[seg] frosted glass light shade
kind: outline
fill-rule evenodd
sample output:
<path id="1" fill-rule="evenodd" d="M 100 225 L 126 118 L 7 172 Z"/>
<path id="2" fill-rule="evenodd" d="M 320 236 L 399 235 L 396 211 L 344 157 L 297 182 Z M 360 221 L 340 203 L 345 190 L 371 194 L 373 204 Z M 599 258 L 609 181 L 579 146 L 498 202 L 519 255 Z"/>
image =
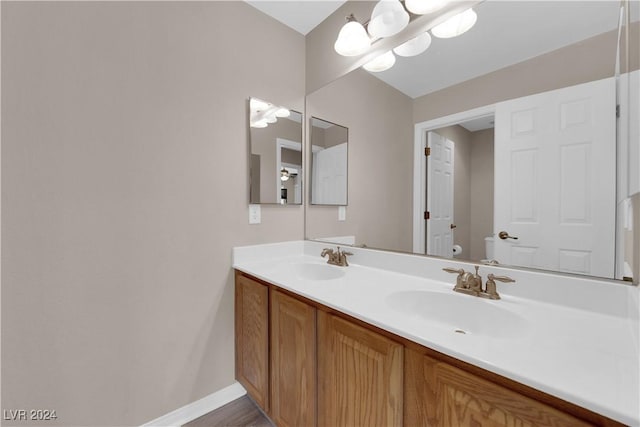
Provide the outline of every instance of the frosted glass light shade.
<path id="1" fill-rule="evenodd" d="M 334 50 L 339 54 L 343 56 L 356 56 L 362 54 L 370 47 L 371 41 L 364 27 L 356 21 L 349 21 L 341 29 L 334 45 Z"/>
<path id="2" fill-rule="evenodd" d="M 403 30 L 409 24 L 409 15 L 398 0 L 380 0 L 374 7 L 368 27 L 369 34 L 374 38 L 389 37 Z"/>
<path id="3" fill-rule="evenodd" d="M 363 66 L 364 69 L 370 72 L 379 72 L 384 71 L 392 67 L 395 63 L 396 59 L 392 51 L 387 51 L 374 59 Z"/>
<path id="4" fill-rule="evenodd" d="M 254 128 L 265 128 L 269 125 L 268 124 L 264 119 L 253 122 L 252 122 L 250 126 Z"/>
<path id="5" fill-rule="evenodd" d="M 284 118 L 289 117 L 291 113 L 290 112 L 289 110 L 283 107 L 280 107 L 279 109 L 275 111 L 275 116 L 280 118 Z"/>
<path id="6" fill-rule="evenodd" d="M 252 112 L 263 111 L 270 107 L 271 104 L 269 103 L 256 98 L 251 98 L 250 101 L 250 108 Z"/>
<path id="7" fill-rule="evenodd" d="M 450 38 L 458 36 L 469 30 L 476 23 L 477 15 L 473 9 L 469 9 L 450 18 L 446 21 L 438 25 L 431 29 L 431 33 L 438 38 Z"/>
<path id="8" fill-rule="evenodd" d="M 441 9 L 443 7 L 448 3 L 448 0 L 405 0 L 405 5 L 409 11 L 415 14 L 420 15 L 434 12 Z"/>
<path id="9" fill-rule="evenodd" d="M 415 56 L 420 54 L 427 50 L 431 43 L 431 37 L 428 32 L 425 32 L 412 39 L 393 49 L 394 53 L 400 56 L 407 57 Z"/>

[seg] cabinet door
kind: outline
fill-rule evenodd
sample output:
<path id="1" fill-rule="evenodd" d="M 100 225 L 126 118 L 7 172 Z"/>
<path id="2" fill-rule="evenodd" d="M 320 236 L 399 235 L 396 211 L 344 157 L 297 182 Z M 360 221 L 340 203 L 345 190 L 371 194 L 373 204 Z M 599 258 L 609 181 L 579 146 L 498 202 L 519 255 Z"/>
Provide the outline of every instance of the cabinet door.
<path id="1" fill-rule="evenodd" d="M 405 413 L 404 424 L 410 426 L 439 426 L 443 427 L 456 426 L 524 427 L 535 426 L 556 426 L 577 427 L 591 425 L 572 416 L 489 381 L 413 350 L 406 349 L 405 370 Z"/>
<path id="2" fill-rule="evenodd" d="M 318 311 L 318 380 L 319 384 L 318 403 L 318 426 L 334 427 L 349 426 L 356 427 L 377 426 L 402 426 L 403 392 L 403 346 L 379 334 L 363 328 L 341 318 Z"/>
<path id="3" fill-rule="evenodd" d="M 271 290 L 271 299 L 271 417 L 278 427 L 310 427 L 315 426 L 316 410 L 316 309 L 302 302 L 277 291 Z"/>
<path id="4" fill-rule="evenodd" d="M 244 386 L 248 393 L 258 405 L 267 412 L 269 407 L 268 393 L 269 389 L 268 368 L 268 287 L 237 273 L 236 275 L 235 313 L 236 355 L 236 379 Z"/>

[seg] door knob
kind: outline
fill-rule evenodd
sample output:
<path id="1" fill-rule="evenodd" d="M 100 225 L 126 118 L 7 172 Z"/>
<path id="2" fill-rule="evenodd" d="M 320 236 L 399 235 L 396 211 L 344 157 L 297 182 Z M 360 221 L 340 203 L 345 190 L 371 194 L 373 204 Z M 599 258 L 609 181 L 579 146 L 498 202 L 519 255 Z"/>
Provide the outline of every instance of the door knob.
<path id="1" fill-rule="evenodd" d="M 456 224 L 450 224 L 450 229 L 454 229 L 458 226 Z"/>
<path id="2" fill-rule="evenodd" d="M 510 236 L 508 232 L 504 231 L 501 231 L 498 233 L 498 237 L 503 240 L 508 239 L 512 239 L 517 240 L 518 238 L 519 237 L 511 236 Z"/>

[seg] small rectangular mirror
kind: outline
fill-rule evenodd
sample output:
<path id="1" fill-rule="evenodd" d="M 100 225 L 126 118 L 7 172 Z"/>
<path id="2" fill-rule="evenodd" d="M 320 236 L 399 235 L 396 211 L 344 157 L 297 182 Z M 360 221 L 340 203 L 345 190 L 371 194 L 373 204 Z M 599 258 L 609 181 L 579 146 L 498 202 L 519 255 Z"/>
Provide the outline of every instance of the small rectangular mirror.
<path id="1" fill-rule="evenodd" d="M 250 98 L 249 104 L 249 120 L 250 166 L 249 170 L 250 190 L 250 204 L 302 204 L 302 183 L 303 179 L 302 160 L 302 114 L 284 107 L 255 98 Z"/>
<path id="2" fill-rule="evenodd" d="M 310 165 L 311 197 L 311 205 L 336 205 L 343 206 L 347 205 L 348 171 L 348 128 L 312 116 L 310 137 L 312 149 L 312 157 Z"/>

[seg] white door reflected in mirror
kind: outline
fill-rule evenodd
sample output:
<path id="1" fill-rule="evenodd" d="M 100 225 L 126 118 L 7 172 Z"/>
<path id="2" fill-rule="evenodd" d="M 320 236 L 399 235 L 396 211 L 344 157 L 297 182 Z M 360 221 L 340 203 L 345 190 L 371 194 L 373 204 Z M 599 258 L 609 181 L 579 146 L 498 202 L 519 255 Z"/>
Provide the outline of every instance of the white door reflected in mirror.
<path id="1" fill-rule="evenodd" d="M 311 121 L 311 140 L 312 148 L 311 171 L 311 204 L 318 205 L 334 205 L 343 206 L 347 205 L 348 148 L 348 128 L 313 117 Z"/>

